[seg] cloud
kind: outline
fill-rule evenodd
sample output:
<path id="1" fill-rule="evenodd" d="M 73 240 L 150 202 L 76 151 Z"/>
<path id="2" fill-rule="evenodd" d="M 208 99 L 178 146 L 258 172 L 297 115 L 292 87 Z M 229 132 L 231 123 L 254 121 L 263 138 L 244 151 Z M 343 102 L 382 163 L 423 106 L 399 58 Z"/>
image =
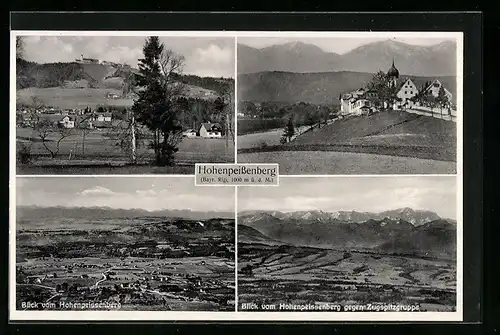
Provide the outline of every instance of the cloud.
<path id="1" fill-rule="evenodd" d="M 222 47 L 215 44 L 211 44 L 204 48 L 196 48 L 186 59 L 185 72 L 195 74 L 200 76 L 221 77 L 234 77 L 234 50 L 230 47 Z"/>
<path id="2" fill-rule="evenodd" d="M 95 187 L 88 189 L 86 189 L 78 193 L 79 196 L 106 196 L 115 195 L 115 192 L 112 191 L 106 188 L 99 186 L 95 186 Z"/>
<path id="3" fill-rule="evenodd" d="M 143 57 L 143 51 L 144 37 L 110 36 L 98 36 L 94 37 L 84 36 L 26 36 L 25 41 L 25 56 L 27 60 L 40 63 L 69 62 L 73 61 L 82 54 L 86 57 L 127 64 L 136 67 L 138 60 Z M 230 38 L 221 39 L 188 37 L 184 38 L 164 38 L 161 39 L 166 48 L 185 56 L 184 73 L 202 76 L 221 77 L 233 77 L 235 64 L 234 53 L 234 40 Z"/>

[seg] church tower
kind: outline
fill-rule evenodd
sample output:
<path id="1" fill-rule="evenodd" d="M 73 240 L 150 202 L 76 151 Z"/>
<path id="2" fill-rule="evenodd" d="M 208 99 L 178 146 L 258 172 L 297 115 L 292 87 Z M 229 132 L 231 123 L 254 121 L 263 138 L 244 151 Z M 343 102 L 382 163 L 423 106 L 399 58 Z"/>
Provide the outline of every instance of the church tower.
<path id="1" fill-rule="evenodd" d="M 397 81 L 399 77 L 399 72 L 395 66 L 394 57 L 393 60 L 391 68 L 388 70 L 387 74 L 391 86 L 394 87 L 397 85 Z"/>

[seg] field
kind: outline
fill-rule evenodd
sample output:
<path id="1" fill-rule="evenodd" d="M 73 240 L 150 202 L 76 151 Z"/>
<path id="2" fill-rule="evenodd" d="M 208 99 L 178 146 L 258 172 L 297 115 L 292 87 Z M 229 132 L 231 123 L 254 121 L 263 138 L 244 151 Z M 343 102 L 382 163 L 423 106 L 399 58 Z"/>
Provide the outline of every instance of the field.
<path id="1" fill-rule="evenodd" d="M 84 108 L 89 107 L 94 109 L 99 106 L 129 107 L 133 105 L 133 99 L 116 99 L 106 98 L 108 93 L 121 95 L 122 91 L 117 89 L 109 88 L 62 88 L 58 87 L 44 88 L 31 88 L 17 90 L 17 99 L 18 104 L 32 105 L 34 97 L 45 105 L 63 109 Z"/>
<path id="2" fill-rule="evenodd" d="M 45 218 L 41 220 L 20 218 L 17 224 L 16 247 L 16 309 L 38 309 L 61 310 L 67 309 L 142 310 L 234 310 L 234 220 L 220 219 L 203 220 L 204 226 L 193 220 L 145 217 L 142 218 L 98 219 Z"/>
<path id="3" fill-rule="evenodd" d="M 137 166 L 128 165 L 129 157 L 122 149 L 114 138 L 116 134 L 107 130 L 96 129 L 85 135 L 85 142 L 81 129 L 71 129 L 71 136 L 64 138 L 60 144 L 60 150 L 56 158 L 51 158 L 40 139 L 30 128 L 17 128 L 17 147 L 22 143 L 30 147 L 33 162 L 29 164 L 18 164 L 18 173 L 31 174 L 43 171 L 57 173 L 81 173 L 91 169 L 95 172 L 128 173 L 132 170 L 143 173 L 193 173 L 194 163 L 201 162 L 213 163 L 220 162 L 234 162 L 234 144 L 229 140 L 227 149 L 225 139 L 205 139 L 201 138 L 191 139 L 185 138 L 178 146 L 179 150 L 175 156 L 177 166 L 162 168 L 151 166 L 146 164 L 154 159 L 154 152 L 146 147 L 146 143 L 138 147 L 137 152 L 138 161 L 143 163 Z M 46 145 L 55 151 L 58 138 L 55 133 L 47 138 Z"/>
<path id="4" fill-rule="evenodd" d="M 348 174 L 363 173 L 454 173 L 456 169 L 456 123 L 427 116 L 395 111 L 387 111 L 368 116 L 359 116 L 340 119 L 326 126 L 306 132 L 287 144 L 276 143 L 276 131 L 239 136 L 237 141 L 243 146 L 238 146 L 238 161 L 248 163 L 274 162 L 280 164 L 280 170 L 286 174 L 299 174 L 338 173 Z"/>
<path id="5" fill-rule="evenodd" d="M 283 119 L 278 118 L 272 119 L 266 119 L 260 118 L 252 119 L 238 118 L 238 136 L 249 134 L 258 133 L 269 131 L 284 127 L 287 122 Z"/>
<path id="6" fill-rule="evenodd" d="M 275 245 L 260 243 L 239 243 L 238 250 L 238 310 L 252 310 L 285 311 L 287 308 L 279 308 L 280 304 L 291 304 L 296 305 L 311 304 L 317 306 L 328 304 L 339 305 L 344 311 L 347 305 L 357 305 L 369 308 L 369 304 L 377 306 L 386 304 L 419 306 L 419 311 L 454 311 L 456 303 L 456 274 L 455 262 L 449 260 L 420 258 L 400 255 L 383 254 L 352 250 L 337 250 L 287 245 Z"/>

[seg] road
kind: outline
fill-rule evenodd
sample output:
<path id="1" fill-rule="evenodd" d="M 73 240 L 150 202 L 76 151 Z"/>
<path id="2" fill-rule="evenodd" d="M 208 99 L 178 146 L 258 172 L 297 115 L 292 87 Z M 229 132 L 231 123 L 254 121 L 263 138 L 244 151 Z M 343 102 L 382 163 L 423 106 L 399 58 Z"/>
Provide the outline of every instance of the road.
<path id="1" fill-rule="evenodd" d="M 102 273 L 103 278 L 99 280 L 95 283 L 95 287 L 97 288 L 101 282 L 102 282 L 106 280 L 106 274 L 110 272 L 113 268 L 110 268 L 105 271 L 103 272 Z"/>

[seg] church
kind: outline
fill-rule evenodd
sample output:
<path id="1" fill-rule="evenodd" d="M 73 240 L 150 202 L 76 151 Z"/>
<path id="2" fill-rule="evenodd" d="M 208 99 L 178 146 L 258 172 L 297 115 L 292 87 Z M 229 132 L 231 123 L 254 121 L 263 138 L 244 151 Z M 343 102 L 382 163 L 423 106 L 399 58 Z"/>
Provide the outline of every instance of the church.
<path id="1" fill-rule="evenodd" d="M 340 115 L 361 115 L 376 111 L 377 108 L 372 101 L 379 97 L 376 91 L 361 88 L 353 92 L 341 94 L 339 98 L 341 107 L 340 111 Z M 400 78 L 399 70 L 395 66 L 394 58 L 392 64 L 386 74 L 389 80 L 389 85 L 396 88 L 396 95 L 398 99 L 391 107 L 395 110 L 413 107 L 415 103 L 412 99 L 420 92 L 414 79 L 408 77 Z M 434 79 L 428 87 L 424 87 L 424 92 L 437 97 L 442 86 L 445 94 L 450 102 L 452 101 L 452 95 L 450 91 L 446 89 L 438 79 Z M 387 102 L 383 102 L 386 109 L 388 106 Z"/>

